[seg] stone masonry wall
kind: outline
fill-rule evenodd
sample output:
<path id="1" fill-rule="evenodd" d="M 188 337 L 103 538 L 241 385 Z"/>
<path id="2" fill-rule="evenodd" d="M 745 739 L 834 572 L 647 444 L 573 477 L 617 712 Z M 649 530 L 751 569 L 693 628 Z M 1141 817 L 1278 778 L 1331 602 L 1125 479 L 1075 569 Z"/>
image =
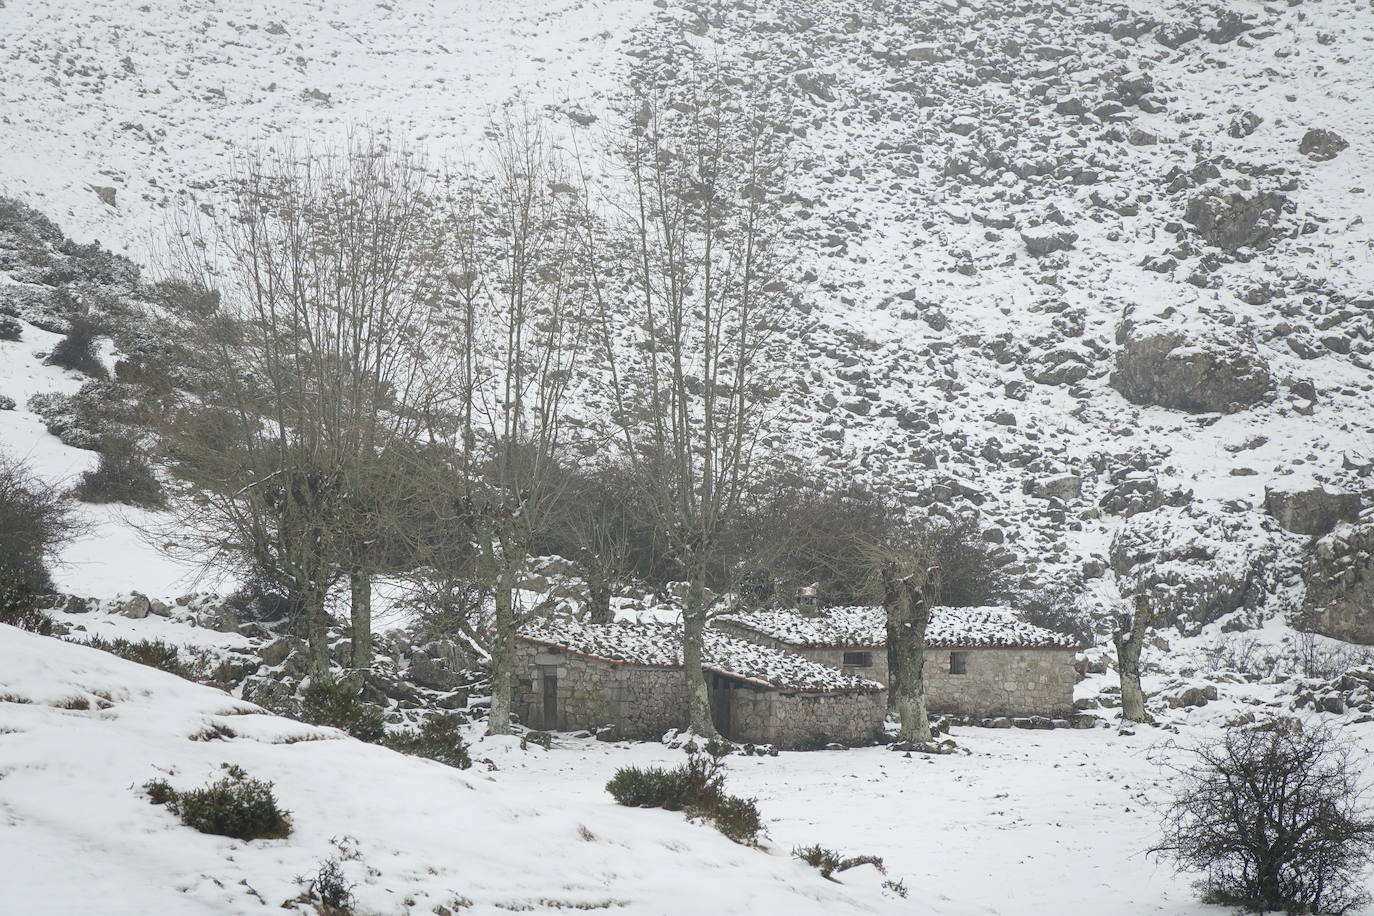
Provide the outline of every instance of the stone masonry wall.
<path id="1" fill-rule="evenodd" d="M 1077 679 L 1073 664 L 1075 651 L 1071 649 L 980 649 L 954 650 L 966 652 L 966 674 L 950 674 L 950 649 L 936 649 L 925 652 L 925 677 L 929 712 L 981 717 L 1037 715 L 1063 719 L 1073 713 L 1073 689 Z"/>
<path id="2" fill-rule="evenodd" d="M 1074 674 L 1072 649 L 1028 649 L 972 648 L 964 650 L 967 660 L 966 674 L 950 675 L 950 649 L 927 649 L 925 671 L 928 709 L 932 712 L 980 717 L 1037 715 L 1062 718 L 1072 714 Z M 887 685 L 888 668 L 885 648 L 872 650 L 872 668 L 847 667 L 842 664 L 844 649 L 793 647 L 745 627 L 720 622 L 720 629 L 750 642 L 797 653 L 809 659 Z"/>
<path id="3" fill-rule="evenodd" d="M 682 726 L 687 721 L 687 703 L 681 670 L 615 664 L 587 658 L 521 640 L 516 643 L 517 658 L 513 705 L 524 725 L 562 730 L 591 729 L 606 725 L 617 725 L 621 737 L 656 741 L 669 729 Z M 558 677 L 557 696 L 557 723 L 543 722 L 544 670 L 553 669 Z"/>
<path id="4" fill-rule="evenodd" d="M 883 692 L 851 692 L 832 694 L 782 693 L 777 691 L 746 689 L 730 690 L 732 705 L 730 738 L 735 741 L 777 745 L 781 749 L 792 750 L 819 742 L 855 745 L 867 743 L 881 727 L 886 713 L 886 698 Z"/>

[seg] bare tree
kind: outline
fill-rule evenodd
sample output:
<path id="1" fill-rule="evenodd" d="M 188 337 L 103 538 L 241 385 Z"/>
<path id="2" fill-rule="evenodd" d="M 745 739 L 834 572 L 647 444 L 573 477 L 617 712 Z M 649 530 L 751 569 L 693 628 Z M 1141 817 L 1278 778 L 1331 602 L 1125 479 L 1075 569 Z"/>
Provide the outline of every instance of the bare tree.
<path id="1" fill-rule="evenodd" d="M 643 88 L 634 99 L 616 152 L 625 177 L 625 194 L 608 201 L 615 214 L 604 248 L 613 259 L 594 275 L 613 422 L 644 499 L 677 558 L 689 585 L 683 615 L 684 667 L 688 690 L 690 728 L 713 736 L 708 687 L 702 668 L 702 636 L 708 617 L 706 575 L 718 557 L 724 531 L 739 511 L 763 464 L 756 450 L 771 429 L 773 397 L 798 365 L 781 357 L 781 334 L 791 299 L 781 278 L 779 199 L 781 179 L 780 145 L 757 98 L 735 98 L 717 73 L 699 81 L 694 97 L 667 99 Z"/>
<path id="2" fill-rule="evenodd" d="M 926 637 L 933 601 L 940 591 L 940 571 L 929 543 L 918 540 L 891 541 L 875 550 L 873 556 L 877 564 L 885 619 L 886 648 L 889 676 L 889 707 L 897 713 L 900 723 L 900 740 L 910 742 L 929 742 L 932 738 L 926 702 L 924 675 Z"/>
<path id="3" fill-rule="evenodd" d="M 1374 859 L 1374 812 L 1369 803 L 1369 788 L 1358 765 L 1362 752 L 1328 727 L 1305 727 L 1296 720 L 1275 720 L 1262 727 L 1228 729 L 1220 741 L 1183 748 L 1167 746 L 1161 763 L 1175 789 L 1173 798 L 1163 805 L 1162 841 L 1150 851 L 1173 859 L 1181 867 L 1205 871 L 1208 902 L 1265 911 L 1280 910 L 1291 913 L 1345 913 L 1370 900 L 1361 878 Z"/>
<path id="4" fill-rule="evenodd" d="M 449 489 L 457 494 L 475 553 L 479 574 L 492 590 L 493 612 L 490 632 L 477 634 L 490 655 L 493 697 L 488 732 L 509 734 L 515 639 L 520 626 L 534 609 L 522 605 L 517 581 L 567 475 L 562 465 L 573 430 L 567 406 L 584 351 L 586 293 L 581 271 L 584 211 L 563 158 L 533 119 L 508 122 L 497 132 L 489 162 L 455 179 L 456 191 L 450 198 L 449 355 L 455 367 L 443 412 L 445 428 L 432 430 L 435 437 L 449 443 L 452 455 Z"/>
<path id="5" fill-rule="evenodd" d="M 184 399 L 163 427 L 173 468 L 190 484 L 195 497 L 180 502 L 174 529 L 163 539 L 208 563 L 267 574 L 288 591 L 307 625 L 312 669 L 319 674 L 329 667 L 325 597 L 341 574 L 351 577 L 354 604 L 353 665 L 370 664 L 370 543 L 364 532 L 375 524 L 385 501 L 373 487 L 392 449 L 416 434 L 412 403 L 434 375 L 423 370 L 425 338 L 436 302 L 436 244 L 425 168 L 406 153 L 371 136 L 334 150 L 281 150 L 249 156 L 235 165 L 211 220 L 190 226 L 176 241 L 174 267 L 197 289 L 219 291 L 219 307 L 210 315 L 168 313 L 169 332 L 196 343 L 202 388 Z"/>

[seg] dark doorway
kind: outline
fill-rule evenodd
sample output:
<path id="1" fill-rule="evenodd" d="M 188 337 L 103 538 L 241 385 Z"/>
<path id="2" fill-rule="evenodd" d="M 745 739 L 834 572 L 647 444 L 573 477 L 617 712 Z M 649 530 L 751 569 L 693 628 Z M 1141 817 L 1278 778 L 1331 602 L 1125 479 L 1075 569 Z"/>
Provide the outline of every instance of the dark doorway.
<path id="1" fill-rule="evenodd" d="M 557 667 L 544 667 L 541 673 L 543 701 L 541 727 L 546 730 L 553 730 L 557 728 L 558 714 L 557 696 L 558 686 Z"/>
<path id="2" fill-rule="evenodd" d="M 717 674 L 711 674 L 710 694 L 712 721 L 717 731 L 724 738 L 733 740 L 733 702 L 735 690 L 741 685 L 736 681 Z"/>

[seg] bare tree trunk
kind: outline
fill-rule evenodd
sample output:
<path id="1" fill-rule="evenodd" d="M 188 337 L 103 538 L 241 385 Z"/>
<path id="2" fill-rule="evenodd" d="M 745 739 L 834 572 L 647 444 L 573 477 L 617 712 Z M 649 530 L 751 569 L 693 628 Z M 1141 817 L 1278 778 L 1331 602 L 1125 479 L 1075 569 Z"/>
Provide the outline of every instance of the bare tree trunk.
<path id="1" fill-rule="evenodd" d="M 307 627 L 309 655 L 309 670 L 314 677 L 328 674 L 331 662 L 328 638 L 328 625 L 329 619 L 324 607 L 324 590 L 313 586 L 308 588 L 302 600 L 302 607 Z"/>
<path id="2" fill-rule="evenodd" d="M 602 561 L 584 546 L 579 552 L 579 560 L 589 592 L 588 621 L 593 624 L 609 624 L 615 621 L 610 605 L 611 587 L 610 580 Z"/>
<path id="3" fill-rule="evenodd" d="M 683 617 L 683 658 L 688 704 L 689 726 L 694 733 L 707 737 L 717 737 L 718 733 L 713 722 L 711 710 L 708 677 L 703 667 L 703 637 L 708 611 L 705 601 L 705 559 L 694 559 L 686 604 Z"/>
<path id="4" fill-rule="evenodd" d="M 497 577 L 494 599 L 495 620 L 490 652 L 492 697 L 487 734 L 492 735 L 509 735 L 511 731 L 512 693 L 514 670 L 514 653 L 516 633 L 518 626 L 512 600 L 512 573 L 504 564 Z"/>
<path id="5" fill-rule="evenodd" d="M 372 627 L 371 597 L 372 587 L 371 575 L 361 569 L 355 568 L 350 575 L 350 601 L 352 629 L 351 650 L 351 667 L 356 670 L 365 670 L 370 668 L 372 663 L 372 649 L 371 645 Z"/>
<path id="6" fill-rule="evenodd" d="M 904 741 L 927 742 L 932 739 L 926 706 L 923 676 L 925 640 L 929 617 L 929 608 L 923 589 L 917 585 L 913 576 L 898 578 L 894 564 L 888 562 L 882 569 L 885 608 L 887 616 L 889 663 L 889 689 L 894 695 L 893 701 L 901 722 L 900 738 Z"/>
<path id="7" fill-rule="evenodd" d="M 1145 630 L 1151 619 L 1147 597 L 1141 594 L 1136 596 L 1134 613 L 1129 618 L 1121 621 L 1121 626 L 1114 636 L 1118 659 L 1118 668 L 1120 679 L 1123 722 L 1148 723 L 1154 721 L 1145 708 L 1145 699 L 1140 678 L 1140 658 Z"/>

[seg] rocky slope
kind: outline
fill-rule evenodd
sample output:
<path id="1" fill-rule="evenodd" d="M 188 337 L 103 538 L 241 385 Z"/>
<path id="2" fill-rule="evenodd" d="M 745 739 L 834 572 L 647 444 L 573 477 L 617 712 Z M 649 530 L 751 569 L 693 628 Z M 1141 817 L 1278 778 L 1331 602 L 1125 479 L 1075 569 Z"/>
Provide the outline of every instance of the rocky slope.
<path id="1" fill-rule="evenodd" d="M 792 240 L 806 272 L 806 388 L 791 409 L 792 442 L 838 477 L 867 479 L 925 512 L 974 515 L 1019 589 L 1098 611 L 1139 582 L 1165 587 L 1165 603 L 1188 629 L 1240 610 L 1255 617 L 1302 609 L 1315 562 L 1311 542 L 1342 520 L 1367 533 L 1354 514 L 1368 499 L 1374 444 L 1374 193 L 1359 165 L 1374 155 L 1374 103 L 1365 90 L 1374 11 L 1365 1 L 1068 3 L 850 0 L 711 3 L 680 0 L 559 0 L 517 5 L 370 6 L 338 0 L 278 12 L 241 0 L 204 12 L 167 0 L 120 12 L 19 0 L 8 7 L 0 54 L 13 77 L 0 88 L 2 188 L 49 210 L 77 236 L 95 235 L 141 256 L 164 208 L 195 197 L 210 173 L 242 143 L 312 133 L 337 136 L 351 123 L 386 121 L 445 155 L 471 138 L 493 108 L 519 93 L 582 124 L 601 117 L 629 73 L 685 89 L 700 65 L 775 91 L 769 116 L 793 134 Z M 1364 534 L 1338 538 L 1350 566 L 1367 565 Z M 1320 601 L 1340 603 L 1350 576 L 1323 575 Z"/>

